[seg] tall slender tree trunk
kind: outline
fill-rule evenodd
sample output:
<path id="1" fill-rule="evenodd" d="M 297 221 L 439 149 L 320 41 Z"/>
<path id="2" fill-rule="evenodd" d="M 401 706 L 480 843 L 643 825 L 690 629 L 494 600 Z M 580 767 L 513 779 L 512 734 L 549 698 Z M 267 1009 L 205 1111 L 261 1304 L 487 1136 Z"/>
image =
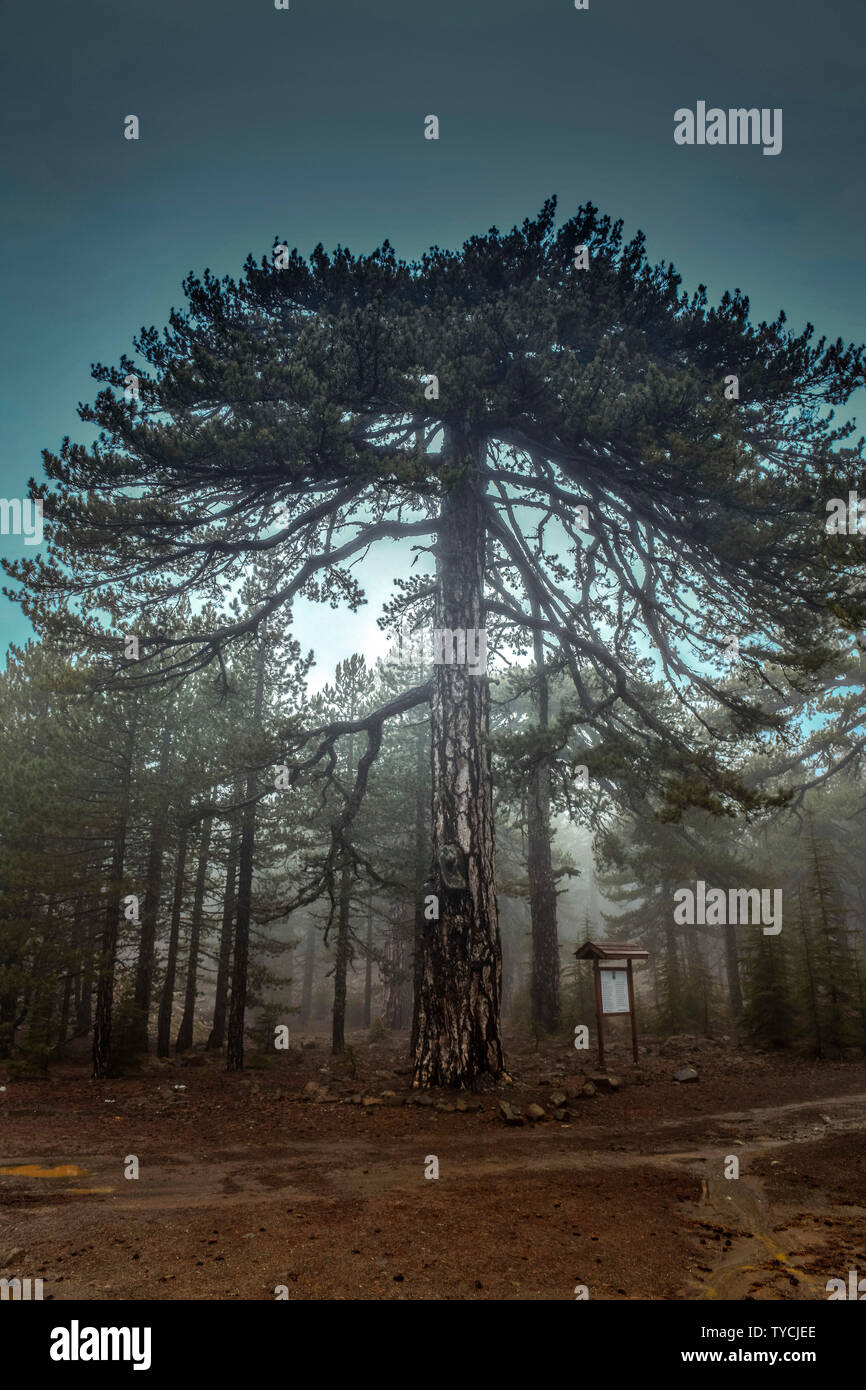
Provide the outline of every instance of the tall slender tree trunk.
<path id="1" fill-rule="evenodd" d="M 106 901 L 97 984 L 92 1054 L 94 1079 L 104 1079 L 112 1074 L 111 1032 L 115 967 L 121 915 L 121 893 L 124 870 L 133 758 L 136 733 L 136 713 L 134 708 L 130 715 L 121 768 L 121 777 L 119 821 L 115 835 Z"/>
<path id="2" fill-rule="evenodd" d="M 473 1087 L 499 1077 L 503 1063 L 500 1028 L 501 952 L 494 870 L 494 838 L 489 733 L 489 687 L 485 672 L 472 673 L 468 664 L 441 661 L 436 668 L 431 712 L 432 810 L 434 862 L 432 891 L 439 899 L 439 920 L 424 924 L 423 963 L 413 1075 L 413 1086 Z M 485 628 L 484 583 L 486 530 L 479 462 L 481 444 L 467 440 L 455 442 L 453 435 L 446 442 L 451 462 L 462 467 L 462 476 L 443 496 L 436 549 L 437 565 L 436 628 L 448 631 L 463 630 L 470 649 Z"/>
<path id="3" fill-rule="evenodd" d="M 387 1027 L 392 1030 L 400 1030 L 404 1025 L 405 951 L 404 931 L 405 927 L 398 914 L 389 924 L 387 956 L 386 991 L 384 1010 L 384 1020 Z"/>
<path id="4" fill-rule="evenodd" d="M 739 956 L 736 923 L 727 923 L 724 929 L 725 961 L 729 995 L 732 1012 L 735 1018 L 740 1016 L 743 1011 L 743 998 L 739 968 Z"/>
<path id="5" fill-rule="evenodd" d="M 227 861 L 223 908 L 212 1027 L 206 1046 L 207 1051 L 221 1049 L 225 1040 L 232 947 L 232 938 L 237 900 L 237 878 L 241 821 L 240 813 L 232 815 Z M 239 802 L 243 785 L 239 782 L 235 786 L 234 799 Z"/>
<path id="6" fill-rule="evenodd" d="M 58 1058 L 62 1058 L 65 1048 L 68 1032 L 72 997 L 73 979 L 72 974 L 66 974 L 64 983 L 55 1049 L 55 1054 Z"/>
<path id="7" fill-rule="evenodd" d="M 366 951 L 363 1020 L 363 1024 L 366 1029 L 370 1029 L 372 1022 L 372 978 L 373 956 L 373 896 L 371 892 L 368 902 L 366 944 Z"/>
<path id="8" fill-rule="evenodd" d="M 239 859 L 237 911 L 233 959 L 232 988 L 228 1027 L 227 1070 L 232 1071 L 242 1070 L 244 1057 L 244 1030 L 246 1003 L 256 811 L 254 799 L 256 788 L 256 773 L 251 770 L 246 778 L 246 802 L 243 813 Z M 256 664 L 256 682 L 252 726 L 255 731 L 259 731 L 263 706 L 266 657 L 266 633 L 262 630 Z"/>
<path id="9" fill-rule="evenodd" d="M 83 934 L 82 947 L 81 988 L 77 999 L 75 1019 L 75 1037 L 85 1037 L 90 1033 L 92 1024 L 92 1003 L 95 947 L 90 932 L 90 919 L 96 910 L 96 900 L 91 900 L 89 912 L 86 910 L 82 925 Z"/>
<path id="10" fill-rule="evenodd" d="M 556 890 L 551 858 L 550 790 L 550 766 L 547 758 L 541 758 L 534 766 L 529 781 L 527 800 L 527 865 L 530 894 L 532 949 L 531 1010 L 533 1027 L 550 1035 L 558 1029 L 560 1020 L 560 969 L 558 943 Z M 542 731 L 549 727 L 549 688 L 545 665 L 543 641 L 539 630 L 535 628 L 534 641 L 538 720 Z M 540 618 L 539 605 L 533 599 L 532 612 L 534 618 Z"/>
<path id="11" fill-rule="evenodd" d="M 347 991 L 347 972 L 350 954 L 350 930 L 352 869 L 348 859 L 344 859 L 340 881 L 338 917 L 338 928 L 335 959 L 333 1012 L 332 1017 L 332 1055 L 340 1055 L 345 1049 L 345 1018 Z M 349 735 L 347 750 L 347 781 L 350 786 L 355 775 L 354 752 L 354 736 Z M 354 718 L 356 711 L 353 703 L 349 716 Z"/>
<path id="12" fill-rule="evenodd" d="M 430 883 L 431 866 L 430 807 L 426 792 L 426 770 L 430 755 L 430 720 L 419 724 L 416 736 L 414 857 L 415 863 L 415 899 L 413 950 L 413 1010 L 410 1052 L 414 1057 L 417 1045 L 424 964 L 425 903 Z"/>
<path id="13" fill-rule="evenodd" d="M 347 990 L 347 974 L 350 952 L 350 927 L 352 872 L 350 864 L 344 861 L 340 881 L 338 927 L 335 960 L 334 993 L 332 1025 L 332 1055 L 340 1055 L 345 1049 L 345 1021 Z"/>
<path id="14" fill-rule="evenodd" d="M 315 965 L 316 943 L 316 929 L 314 921 L 310 918 L 307 928 L 302 986 L 301 1007 L 300 1019 L 303 1026 L 307 1027 L 310 1022 L 312 1010 L 312 994 Z"/>
<path id="15" fill-rule="evenodd" d="M 212 817 L 207 817 L 203 823 L 199 851 L 193 910 L 191 925 L 184 1009 L 175 1045 L 176 1053 L 190 1049 L 193 1042 L 194 1014 L 197 995 L 197 971 L 200 940 L 212 825 Z"/>
<path id="16" fill-rule="evenodd" d="M 175 879 L 165 976 L 158 1013 L 157 1030 L 157 1057 L 168 1057 L 170 1052 L 170 1036 L 177 964 L 180 924 L 185 887 L 185 874 L 189 832 L 189 824 L 184 822 L 179 829 L 175 875 Z"/>
<path id="17" fill-rule="evenodd" d="M 161 801 L 150 828 L 150 840 L 144 898 L 141 917 L 141 929 L 134 990 L 134 1010 L 130 1025 L 133 1050 L 146 1053 L 149 1045 L 148 1030 L 154 972 L 156 933 L 161 890 L 168 811 L 167 789 L 172 732 L 169 714 L 161 737 L 158 771 L 158 785 L 162 792 Z"/>

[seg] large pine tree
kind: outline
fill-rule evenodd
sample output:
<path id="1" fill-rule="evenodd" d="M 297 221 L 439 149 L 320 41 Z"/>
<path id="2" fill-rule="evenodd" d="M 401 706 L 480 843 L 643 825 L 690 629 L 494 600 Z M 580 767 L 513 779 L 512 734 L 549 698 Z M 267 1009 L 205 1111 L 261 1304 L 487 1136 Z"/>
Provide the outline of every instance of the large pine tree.
<path id="1" fill-rule="evenodd" d="M 724 710 L 733 735 L 771 718 L 760 708 L 761 661 L 780 652 L 790 669 L 808 672 L 819 663 L 828 603 L 846 614 L 857 600 L 849 548 L 823 531 L 825 499 L 845 495 L 858 449 L 842 448 L 851 431 L 828 413 L 863 382 L 863 351 L 787 332 L 784 318 L 754 326 L 739 290 L 709 308 L 704 288 L 686 296 L 672 266 L 647 264 L 642 234 L 624 245 L 621 227 L 588 205 L 556 231 L 554 202 L 521 228 L 474 237 L 457 253 L 435 249 L 408 265 L 387 244 L 367 257 L 316 249 L 308 261 L 278 246 L 239 281 L 188 277 L 188 306 L 163 333 L 146 329 L 119 366 L 94 368 L 105 389 L 80 414 L 102 432 L 92 448 L 65 441 L 58 455 L 45 454 L 49 560 L 29 559 L 8 567 L 38 628 L 99 642 L 98 606 L 109 599 L 147 649 L 131 678 L 147 679 L 150 658 L 180 675 L 214 662 L 301 596 L 355 610 L 363 598 L 351 562 L 382 540 L 423 538 L 435 557 L 435 575 L 400 586 L 401 609 L 437 629 L 485 631 L 492 622 L 517 643 L 540 634 L 545 653 L 571 675 L 585 737 L 655 780 L 675 809 L 709 797 L 735 802 L 741 790 L 715 754 L 713 720 L 700 716 L 698 737 L 684 738 L 644 695 L 648 644 L 677 704 Z M 441 910 L 422 935 L 415 1049 L 415 1084 L 475 1085 L 501 1073 L 499 945 L 486 678 L 466 665 L 440 662 L 433 678 L 362 718 L 317 730 L 313 755 L 286 746 L 299 771 L 341 737 L 362 736 L 355 788 L 334 828 L 334 862 L 347 854 L 354 817 L 388 716 L 429 701 L 431 710 L 432 822 L 431 886 Z M 241 580 L 268 553 L 274 558 L 261 601 L 234 621 L 213 624 L 200 614 L 189 634 L 171 635 L 167 619 L 179 591 L 215 592 Z M 755 699 L 713 677 L 730 635 L 752 638 L 744 657 L 755 673 Z M 129 373 L 137 375 L 141 399 L 123 399 Z"/>

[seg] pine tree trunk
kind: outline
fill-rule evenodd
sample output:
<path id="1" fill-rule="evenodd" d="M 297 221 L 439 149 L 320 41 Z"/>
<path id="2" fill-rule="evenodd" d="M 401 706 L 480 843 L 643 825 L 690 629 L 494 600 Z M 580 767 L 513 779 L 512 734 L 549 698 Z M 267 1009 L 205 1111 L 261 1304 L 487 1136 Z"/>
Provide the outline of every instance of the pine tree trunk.
<path id="1" fill-rule="evenodd" d="M 92 1053 L 94 1079 L 103 1079 L 111 1076 L 112 1066 L 111 1039 L 114 978 L 121 914 L 121 893 L 124 870 L 133 755 L 136 729 L 136 719 L 133 711 L 129 722 L 121 774 L 121 797 L 118 828 L 115 837 L 107 895 L 97 983 Z"/>
<path id="2" fill-rule="evenodd" d="M 55 1047 L 55 1055 L 59 1058 L 63 1058 L 68 1032 L 72 996 L 73 978 L 71 974 L 66 974 L 64 982 L 60 1014 L 57 1033 L 57 1041 Z"/>
<path id="3" fill-rule="evenodd" d="M 231 822 L 226 872 L 221 930 L 212 1027 L 206 1046 L 207 1051 L 221 1049 L 225 1040 L 232 947 L 232 938 L 237 900 L 237 878 L 240 836 L 240 816 L 233 815 Z M 240 801 L 242 787 L 239 782 L 235 788 L 235 800 Z"/>
<path id="4" fill-rule="evenodd" d="M 739 968 L 739 957 L 736 924 L 732 923 L 727 923 L 724 929 L 725 957 L 726 970 L 731 1007 L 734 1017 L 738 1018 L 743 1012 L 743 999 Z"/>
<path id="5" fill-rule="evenodd" d="M 558 942 L 556 889 L 551 860 L 550 793 L 550 767 L 547 759 L 541 759 L 534 766 L 529 783 L 527 801 L 527 866 L 530 894 L 532 954 L 531 1014 L 534 1030 L 550 1034 L 558 1030 L 560 1018 L 560 972 Z M 549 693 L 542 638 L 537 628 L 534 637 L 538 716 L 540 729 L 547 730 L 549 722 Z M 532 611 L 535 618 L 540 616 L 537 603 L 533 602 Z"/>
<path id="6" fill-rule="evenodd" d="M 184 894 L 186 861 L 189 831 L 189 826 L 185 823 L 180 828 L 178 840 L 174 890 L 165 976 L 158 1014 L 157 1029 L 157 1057 L 167 1057 L 170 1053 L 170 1036 L 176 975 L 180 924 Z"/>
<path id="7" fill-rule="evenodd" d="M 366 946 L 366 955 L 363 1018 L 364 1028 L 369 1029 L 372 1023 L 372 978 L 373 956 L 373 899 L 371 894 L 368 903 Z"/>
<path id="8" fill-rule="evenodd" d="M 413 1075 L 414 1087 L 441 1085 L 464 1088 L 497 1078 L 503 1069 L 500 1027 L 501 953 L 494 871 L 494 837 L 489 744 L 489 688 L 485 673 L 471 674 L 468 665 L 439 663 L 436 668 L 431 706 L 432 804 L 434 865 L 432 891 L 439 899 L 439 920 L 424 924 L 422 974 Z M 437 567 L 436 628 L 469 632 L 467 645 L 473 644 L 475 632 L 485 631 L 484 576 L 486 531 L 480 479 L 477 470 L 478 446 L 464 442 L 459 459 L 449 439 L 451 458 L 465 466 L 463 476 L 443 496 L 436 549 Z"/>
<path id="9" fill-rule="evenodd" d="M 81 988 L 76 1010 L 75 1037 L 85 1037 L 90 1033 L 92 1024 L 92 1006 L 94 959 L 94 945 L 90 935 L 86 918 L 83 924 L 84 937 Z M 95 910 L 94 903 L 91 910 Z"/>
<path id="10" fill-rule="evenodd" d="M 424 960 L 425 901 L 430 884 L 431 858 L 430 825 L 430 806 L 425 794 L 426 782 L 425 767 L 430 755 L 430 722 L 420 724 L 416 735 L 415 800 L 415 900 L 413 946 L 413 1010 L 410 1052 L 414 1057 L 418 1038 L 419 1012 L 421 1001 Z"/>
<path id="11" fill-rule="evenodd" d="M 384 1009 L 384 1021 L 387 1028 L 394 1031 L 402 1029 L 404 1022 L 404 984 L 405 968 L 404 927 L 398 916 L 389 925 L 387 955 L 388 968 L 386 976 L 386 995 Z"/>
<path id="12" fill-rule="evenodd" d="M 192 1048 L 195 1004 L 197 996 L 197 967 L 203 912 L 212 824 L 212 817 L 207 817 L 203 823 L 199 852 L 190 938 L 184 1010 L 175 1045 L 176 1053 Z"/>
<path id="13" fill-rule="evenodd" d="M 141 930 L 134 991 L 135 1008 L 130 1024 L 133 1051 L 147 1052 L 149 1046 L 148 1029 L 154 971 L 156 934 L 161 891 L 166 829 L 168 814 L 168 799 L 165 795 L 151 825 L 145 889 L 141 920 Z M 171 737 L 171 726 L 167 720 L 161 739 L 158 772 L 158 786 L 165 789 L 168 781 Z"/>
<path id="14" fill-rule="evenodd" d="M 350 923 L 352 872 L 350 864 L 344 863 L 341 873 L 339 900 L 338 933 L 336 946 L 332 1027 L 332 1055 L 341 1055 L 345 1049 L 345 1020 L 347 989 L 347 973 L 350 951 Z"/>
<path id="15" fill-rule="evenodd" d="M 307 929 L 302 987 L 301 1008 L 300 1018 L 301 1024 L 305 1027 L 309 1026 L 312 1010 L 312 992 L 314 976 L 316 947 L 316 929 L 314 921 L 310 919 Z"/>
<path id="16" fill-rule="evenodd" d="M 254 799 L 256 788 L 256 774 L 251 770 L 246 781 L 246 803 L 243 814 L 239 860 L 237 913 L 235 931 L 231 997 L 228 1028 L 227 1071 L 243 1070 L 244 1050 L 244 1036 L 247 984 L 256 811 Z M 252 726 L 255 731 L 259 731 L 263 706 L 266 656 L 265 631 L 261 634 L 256 667 L 256 684 Z"/>

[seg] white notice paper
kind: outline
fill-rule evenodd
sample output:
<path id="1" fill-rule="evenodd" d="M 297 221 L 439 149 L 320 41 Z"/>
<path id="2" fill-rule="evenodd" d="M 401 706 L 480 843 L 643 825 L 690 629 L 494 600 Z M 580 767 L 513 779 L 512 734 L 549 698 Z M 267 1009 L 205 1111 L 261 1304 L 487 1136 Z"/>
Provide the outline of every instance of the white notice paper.
<path id="1" fill-rule="evenodd" d="M 626 970 L 610 969 L 601 969 L 602 995 L 602 1013 L 607 1014 L 629 1013 L 627 974 Z"/>

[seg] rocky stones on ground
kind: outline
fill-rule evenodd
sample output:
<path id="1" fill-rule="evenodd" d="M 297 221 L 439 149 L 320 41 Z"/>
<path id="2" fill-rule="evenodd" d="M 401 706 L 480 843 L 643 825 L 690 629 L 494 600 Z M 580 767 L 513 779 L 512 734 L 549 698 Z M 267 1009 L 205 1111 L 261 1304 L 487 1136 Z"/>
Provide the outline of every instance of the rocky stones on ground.
<path id="1" fill-rule="evenodd" d="M 564 1108 L 557 1108 L 554 1112 L 554 1119 L 561 1123 L 570 1121 L 571 1117 L 571 1113 L 568 1109 L 563 1107 Z"/>
<path id="2" fill-rule="evenodd" d="M 510 1102 L 504 1101 L 500 1101 L 499 1106 L 500 1112 L 506 1124 L 513 1125 L 524 1125 L 524 1117 L 522 1111 L 515 1105 Z"/>
<path id="3" fill-rule="evenodd" d="M 482 1107 L 482 1103 L 479 1099 L 472 1097 L 468 1098 L 460 1096 L 457 1100 L 455 1106 L 456 1111 L 462 1113 L 472 1113 L 480 1111 Z"/>
<path id="4" fill-rule="evenodd" d="M 621 1085 L 620 1079 L 606 1072 L 597 1072 L 591 1074 L 589 1078 L 590 1082 L 595 1086 L 596 1090 L 602 1090 L 612 1092 L 618 1090 Z"/>
<path id="5" fill-rule="evenodd" d="M 592 1097 L 597 1095 L 596 1087 L 592 1081 L 586 1081 L 580 1089 L 580 1094 L 585 1097 Z"/>
<path id="6" fill-rule="evenodd" d="M 8 1267 L 21 1258 L 25 1254 L 24 1247 L 14 1247 L 8 1253 L 0 1262 L 0 1268 Z"/>
<path id="7" fill-rule="evenodd" d="M 526 1115 L 531 1121 L 536 1122 L 540 1121 L 546 1118 L 546 1113 L 543 1107 L 536 1103 L 532 1103 L 527 1108 Z"/>
<path id="8" fill-rule="evenodd" d="M 560 1091 L 555 1091 L 550 1094 L 548 1098 L 550 1104 L 554 1110 L 559 1109 L 565 1106 L 568 1099 L 567 1093 Z"/>
<path id="9" fill-rule="evenodd" d="M 699 1082 L 699 1075 L 696 1069 L 692 1065 L 687 1065 L 678 1068 L 673 1074 L 673 1080 L 680 1083 L 695 1082 Z"/>
<path id="10" fill-rule="evenodd" d="M 362 1098 L 362 1106 L 366 1108 L 383 1105 L 384 1103 L 381 1097 L 367 1095 Z"/>

